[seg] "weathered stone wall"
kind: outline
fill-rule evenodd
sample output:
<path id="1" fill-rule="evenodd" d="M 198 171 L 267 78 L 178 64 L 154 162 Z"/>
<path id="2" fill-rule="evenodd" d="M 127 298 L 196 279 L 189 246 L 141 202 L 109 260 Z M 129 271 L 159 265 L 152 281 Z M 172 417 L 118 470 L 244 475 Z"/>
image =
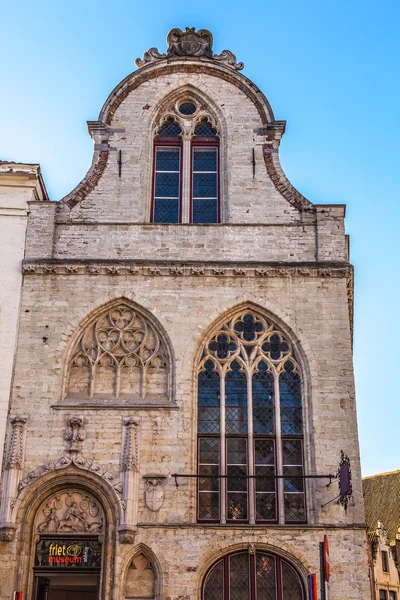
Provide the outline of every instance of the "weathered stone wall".
<path id="1" fill-rule="evenodd" d="M 244 90 L 255 86 L 247 81 L 236 87 L 227 77 L 213 76 L 186 60 L 181 71 L 146 78 L 107 115 L 107 124 L 92 126 L 95 143 L 94 179 L 89 177 L 59 205 L 32 203 L 28 229 L 18 344 L 9 415 L 27 417 L 24 434 L 12 438 L 10 422 L 8 445 L 15 438 L 22 448 L 7 475 L 8 496 L 3 494 L 3 537 L 9 540 L 1 543 L 0 600 L 8 600 L 14 588 L 31 594 L 35 509 L 59 487 L 78 486 L 96 496 L 106 511 L 105 551 L 101 600 L 118 600 L 123 597 L 128 568 L 135 554 L 143 552 L 152 562 L 156 574 L 155 589 L 158 596 L 198 600 L 203 576 L 210 565 L 223 553 L 252 545 L 279 553 L 297 566 L 302 577 L 319 569 L 318 544 L 327 530 L 330 538 L 332 579 L 330 599 L 337 600 L 368 598 L 367 564 L 354 393 L 349 305 L 352 289 L 343 219 L 344 206 L 293 206 L 272 180 L 263 157 L 263 146 L 270 142 L 260 108 Z M 322 479 L 307 481 L 308 526 L 196 525 L 196 480 L 182 477 L 177 488 L 172 473 L 196 473 L 196 363 L 201 345 L 217 320 L 244 306 L 260 311 L 285 331 L 297 349 L 304 379 L 305 451 L 306 473 L 335 475 L 342 448 L 351 459 L 354 482 L 354 502 L 345 510 L 335 502 L 322 506 L 338 494 L 337 483 Z M 221 126 L 223 223 L 218 225 L 149 225 L 151 185 L 151 130 L 163 100 L 182 86 L 190 86 L 213 107 Z M 149 407 L 142 404 L 68 398 L 65 393 L 68 360 L 78 336 L 99 308 L 121 298 L 143 309 L 164 333 L 174 358 L 172 398 Z M 149 510 L 144 498 L 149 477 L 160 481 L 165 495 L 160 509 Z M 85 434 L 72 446 L 70 426 L 72 416 Z M 128 416 L 133 418 L 135 430 L 130 448 L 126 432 Z M 118 177 L 117 150 L 122 150 L 122 175 Z M 255 147 L 256 173 L 253 179 L 251 159 Z"/>

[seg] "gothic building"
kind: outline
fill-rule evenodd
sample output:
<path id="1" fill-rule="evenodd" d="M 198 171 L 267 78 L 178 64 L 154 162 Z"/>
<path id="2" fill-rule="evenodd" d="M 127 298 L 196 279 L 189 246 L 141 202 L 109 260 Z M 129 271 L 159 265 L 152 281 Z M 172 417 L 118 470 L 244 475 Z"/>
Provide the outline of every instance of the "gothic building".
<path id="1" fill-rule="evenodd" d="M 211 32 L 174 29 L 168 35 L 165 55 L 152 48 L 136 61 L 138 69 L 117 85 L 104 104 L 98 119 L 87 124 L 94 143 L 93 164 L 84 180 L 60 202 L 49 201 L 38 165 L 0 162 L 0 247 L 3 260 L 0 333 L 0 437 L 4 445 L 0 518 L 0 600 L 9 600 L 15 590 L 26 600 L 183 600 L 306 600 L 309 574 L 320 574 L 319 546 L 326 534 L 330 549 L 330 600 L 365 600 L 370 595 L 356 420 L 352 358 L 352 274 L 344 225 L 344 205 L 314 205 L 292 186 L 281 169 L 278 151 L 286 122 L 276 120 L 266 96 L 240 72 L 243 66 L 230 51 L 214 54 Z M 353 497 L 338 497 L 337 473 L 342 449 L 351 461 Z"/>

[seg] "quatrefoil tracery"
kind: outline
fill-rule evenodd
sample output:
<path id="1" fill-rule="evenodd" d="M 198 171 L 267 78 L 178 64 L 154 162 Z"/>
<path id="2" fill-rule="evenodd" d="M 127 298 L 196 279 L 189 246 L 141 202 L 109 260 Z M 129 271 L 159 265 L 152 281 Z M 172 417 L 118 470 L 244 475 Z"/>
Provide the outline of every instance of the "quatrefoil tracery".
<path id="1" fill-rule="evenodd" d="M 231 365 L 235 360 L 241 365 L 241 369 L 256 373 L 261 362 L 268 366 L 268 369 L 277 374 L 283 371 L 294 371 L 300 373 L 299 367 L 294 357 L 292 345 L 282 332 L 277 329 L 274 325 L 267 322 L 262 316 L 256 315 L 247 311 L 235 317 L 225 324 L 221 328 L 208 342 L 203 353 L 201 364 L 201 370 L 205 370 L 205 363 L 211 360 L 216 371 L 225 373 L 231 370 Z"/>

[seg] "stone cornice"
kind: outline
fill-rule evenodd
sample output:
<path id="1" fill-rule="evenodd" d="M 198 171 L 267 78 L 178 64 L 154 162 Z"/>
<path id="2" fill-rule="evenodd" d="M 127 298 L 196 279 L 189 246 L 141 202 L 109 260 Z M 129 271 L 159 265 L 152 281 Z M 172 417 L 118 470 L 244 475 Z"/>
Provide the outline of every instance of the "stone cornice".
<path id="1" fill-rule="evenodd" d="M 331 278 L 352 277 L 353 267 L 347 263 L 276 263 L 238 262 L 234 263 L 212 262 L 198 262 L 192 261 L 183 263 L 175 261 L 129 261 L 107 260 L 59 260 L 24 260 L 23 265 L 23 274 L 28 275 L 75 275 L 96 276 L 100 275 L 117 276 L 139 276 L 208 277 L 257 277 L 261 278 L 274 277 L 314 277 Z"/>

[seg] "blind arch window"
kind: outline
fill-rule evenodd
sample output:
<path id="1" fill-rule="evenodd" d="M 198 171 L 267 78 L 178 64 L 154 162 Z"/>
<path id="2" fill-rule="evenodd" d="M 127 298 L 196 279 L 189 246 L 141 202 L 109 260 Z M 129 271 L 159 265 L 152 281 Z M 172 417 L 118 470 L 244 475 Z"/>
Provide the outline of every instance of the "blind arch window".
<path id="1" fill-rule="evenodd" d="M 152 205 L 151 212 L 151 221 L 155 223 L 220 223 L 220 142 L 216 124 L 210 115 L 196 101 L 186 100 L 177 103 L 173 109 L 165 115 L 158 126 L 154 140 Z"/>
<path id="2" fill-rule="evenodd" d="M 244 311 L 226 322 L 205 344 L 198 371 L 198 520 L 213 522 L 255 522 L 306 523 L 306 504 L 304 482 L 302 391 L 301 372 L 291 343 L 282 331 L 259 314 L 252 311 Z"/>

